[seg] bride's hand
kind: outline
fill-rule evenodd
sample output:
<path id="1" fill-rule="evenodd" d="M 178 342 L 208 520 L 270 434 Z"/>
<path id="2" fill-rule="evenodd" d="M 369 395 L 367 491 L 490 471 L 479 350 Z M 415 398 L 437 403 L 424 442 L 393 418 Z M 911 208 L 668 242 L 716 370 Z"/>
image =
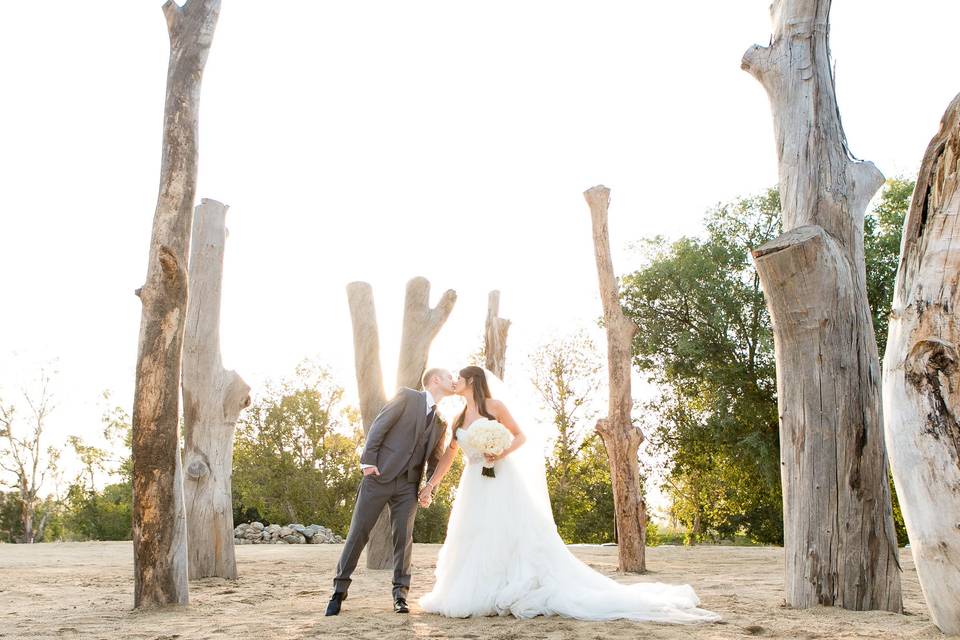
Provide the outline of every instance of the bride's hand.
<path id="1" fill-rule="evenodd" d="M 485 453 L 484 456 L 485 460 L 489 463 L 493 463 L 501 459 L 505 456 L 502 454 L 493 454 Z"/>
<path id="2" fill-rule="evenodd" d="M 432 495 L 433 487 L 428 483 L 419 491 L 418 495 L 418 499 L 420 506 L 425 507 L 429 506 L 432 501 Z"/>

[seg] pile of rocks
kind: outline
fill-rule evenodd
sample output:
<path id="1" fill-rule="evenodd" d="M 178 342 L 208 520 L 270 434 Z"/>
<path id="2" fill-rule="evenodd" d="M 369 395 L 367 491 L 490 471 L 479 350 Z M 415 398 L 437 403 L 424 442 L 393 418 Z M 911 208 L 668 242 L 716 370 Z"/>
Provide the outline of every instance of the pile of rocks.
<path id="1" fill-rule="evenodd" d="M 345 541 L 326 527 L 314 524 L 307 526 L 300 524 L 291 524 L 284 526 L 273 524 L 266 526 L 258 521 L 247 524 L 240 524 L 234 529 L 235 544 L 324 544 L 341 543 Z"/>

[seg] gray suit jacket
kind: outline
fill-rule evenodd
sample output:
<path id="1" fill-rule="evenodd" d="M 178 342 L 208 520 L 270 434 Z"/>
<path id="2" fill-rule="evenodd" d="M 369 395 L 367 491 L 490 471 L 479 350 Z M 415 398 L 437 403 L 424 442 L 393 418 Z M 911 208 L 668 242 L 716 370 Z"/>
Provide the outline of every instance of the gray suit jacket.
<path id="1" fill-rule="evenodd" d="M 370 427 L 360 460 L 362 464 L 376 465 L 381 475 L 372 477 L 378 482 L 389 482 L 406 472 L 415 454 L 426 448 L 425 460 L 429 478 L 439 461 L 438 457 L 432 455 L 443 428 L 442 424 L 435 417 L 432 424 L 427 424 L 428 409 L 424 393 L 405 387 L 400 389 L 395 397 L 385 405 Z M 423 476 L 423 466 L 415 470 L 417 483 Z"/>

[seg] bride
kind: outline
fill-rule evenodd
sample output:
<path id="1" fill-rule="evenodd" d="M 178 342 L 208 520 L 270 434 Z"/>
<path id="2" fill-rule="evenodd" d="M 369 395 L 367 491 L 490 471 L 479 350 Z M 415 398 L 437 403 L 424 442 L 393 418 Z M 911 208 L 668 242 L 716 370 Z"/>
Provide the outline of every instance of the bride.
<path id="1" fill-rule="evenodd" d="M 461 370 L 454 391 L 465 398 L 467 405 L 454 424 L 453 440 L 420 495 L 421 504 L 429 504 L 432 492 L 450 468 L 458 448 L 462 447 L 467 460 L 450 514 L 445 543 L 439 552 L 433 590 L 418 601 L 425 611 L 452 617 L 512 615 L 518 618 L 555 615 L 587 620 L 627 619 L 677 623 L 712 621 L 719 619 L 717 614 L 698 608 L 699 601 L 691 586 L 656 583 L 621 584 L 591 569 L 570 553 L 556 530 L 546 485 L 542 448 L 536 447 L 536 433 L 524 433 L 504 402 L 503 383 L 493 373 L 474 365 Z M 472 425 L 484 419 L 497 420 L 514 435 L 510 446 L 497 456 L 484 455 L 472 449 L 463 437 Z M 495 477 L 484 476 L 480 471 L 484 461 L 494 466 Z"/>

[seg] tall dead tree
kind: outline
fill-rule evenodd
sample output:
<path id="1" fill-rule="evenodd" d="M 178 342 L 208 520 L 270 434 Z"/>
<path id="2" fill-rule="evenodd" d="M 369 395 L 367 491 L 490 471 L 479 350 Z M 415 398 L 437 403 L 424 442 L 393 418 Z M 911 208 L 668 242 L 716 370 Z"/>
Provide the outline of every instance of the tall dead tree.
<path id="1" fill-rule="evenodd" d="M 352 322 L 355 357 L 355 372 L 358 386 L 361 414 L 365 436 L 373 421 L 387 401 L 384 388 L 379 347 L 379 336 L 372 287 L 366 282 L 352 282 L 346 287 Z M 429 308 L 429 282 L 424 278 L 414 278 L 407 285 L 403 328 L 397 382 L 397 387 L 421 388 L 420 380 L 426 366 L 430 345 L 449 315 L 456 300 L 456 294 L 451 290 L 447 291 L 436 308 Z M 393 546 L 388 507 L 386 507 L 371 532 L 366 549 L 367 567 L 371 569 L 390 569 L 393 563 Z"/>
<path id="2" fill-rule="evenodd" d="M 494 290 L 488 294 L 488 310 L 485 324 L 484 345 L 485 367 L 503 380 L 505 367 L 505 354 L 507 343 L 507 336 L 511 321 L 499 317 L 500 291 Z"/>
<path id="3" fill-rule="evenodd" d="M 644 438 L 640 429 L 633 424 L 631 384 L 632 341 L 638 331 L 637 325 L 625 316 L 620 305 L 618 285 L 615 277 L 609 245 L 608 216 L 610 190 L 600 184 L 583 193 L 590 208 L 596 261 L 607 337 L 609 385 L 609 404 L 607 417 L 597 421 L 596 430 L 601 436 L 608 454 L 614 498 L 620 572 L 645 572 L 645 541 L 647 516 L 637 452 Z"/>
<path id="4" fill-rule="evenodd" d="M 56 475 L 60 450 L 48 445 L 44 456 L 43 442 L 46 437 L 47 420 L 54 408 L 52 395 L 49 390 L 50 378 L 45 370 L 41 370 L 38 391 L 35 395 L 23 390 L 23 397 L 31 413 L 30 426 L 24 429 L 25 434 L 19 437 L 15 425 L 16 410 L 14 405 L 5 405 L 0 398 L 0 489 L 5 487 L 13 490 L 20 507 L 21 542 L 29 544 L 43 540 L 44 528 L 50 510 L 45 511 L 38 526 L 34 528 L 38 508 L 42 503 L 39 493 L 48 475 Z"/>
<path id="5" fill-rule="evenodd" d="M 225 217 L 228 207 L 214 200 L 204 199 L 194 214 L 189 271 L 190 293 L 187 308 L 187 324 L 184 337 L 182 376 L 182 391 L 184 406 L 184 488 L 187 522 L 189 579 L 217 576 L 230 579 L 237 577 L 233 538 L 233 509 L 231 485 L 234 430 L 240 412 L 250 404 L 250 388 L 235 371 L 223 369 L 220 348 L 220 319 L 224 249 L 226 237 Z"/>
<path id="6" fill-rule="evenodd" d="M 196 188 L 199 103 L 202 76 L 220 10 L 220 0 L 189 0 L 181 6 L 170 0 L 163 5 L 170 42 L 164 121 L 160 187 L 151 236 L 146 282 L 137 292 L 142 304 L 132 422 L 133 541 L 135 584 L 135 608 L 188 603 L 186 534 L 178 427 L 181 355 L 188 290 L 187 255 Z"/>
<path id="7" fill-rule="evenodd" d="M 849 153 L 838 110 L 828 46 L 830 0 L 775 0 L 772 7 L 773 33 L 769 47 L 753 46 L 744 54 L 742 64 L 767 90 L 773 112 L 784 233 L 752 253 L 772 319 L 775 342 L 781 447 L 787 603 L 792 606 L 836 605 L 855 610 L 902 610 L 900 577 L 883 442 L 879 363 L 865 284 L 863 223 L 866 206 L 884 179 L 872 163 L 858 161 Z"/>
<path id="8" fill-rule="evenodd" d="M 957 351 L 960 340 L 960 323 L 956 312 L 960 301 L 960 110 L 960 94 L 949 105 L 923 159 L 909 213 L 906 217 L 884 361 L 883 388 L 886 443 L 901 507 L 920 583 L 934 623 L 946 634 L 960 634 L 960 440 L 960 358 Z"/>

